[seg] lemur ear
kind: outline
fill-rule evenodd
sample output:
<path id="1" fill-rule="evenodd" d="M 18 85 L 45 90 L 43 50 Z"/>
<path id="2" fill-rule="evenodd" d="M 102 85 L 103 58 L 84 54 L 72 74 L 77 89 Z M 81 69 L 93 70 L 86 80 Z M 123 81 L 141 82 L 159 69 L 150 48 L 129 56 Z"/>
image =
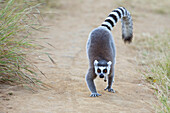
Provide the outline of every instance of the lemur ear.
<path id="1" fill-rule="evenodd" d="M 109 67 L 112 63 L 111 61 L 110 61 L 106 63 L 108 64 Z"/>
<path id="2" fill-rule="evenodd" d="M 97 66 L 98 65 L 98 61 L 96 59 L 94 62 L 94 66 Z"/>

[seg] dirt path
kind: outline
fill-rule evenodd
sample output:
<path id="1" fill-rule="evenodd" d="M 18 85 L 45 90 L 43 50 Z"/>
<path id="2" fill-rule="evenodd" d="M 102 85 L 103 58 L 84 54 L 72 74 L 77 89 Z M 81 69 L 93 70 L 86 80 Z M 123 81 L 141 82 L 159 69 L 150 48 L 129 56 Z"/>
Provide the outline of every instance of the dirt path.
<path id="1" fill-rule="evenodd" d="M 156 100 L 152 90 L 145 83 L 137 70 L 137 64 L 136 60 L 137 52 L 131 45 L 125 45 L 121 39 L 121 30 L 120 21 L 114 29 L 113 34 L 115 41 L 117 49 L 117 53 L 115 78 L 115 82 L 113 86 L 117 93 L 110 93 L 103 90 L 107 84 L 98 78 L 95 80 L 97 87 L 98 92 L 102 94 L 102 96 L 97 98 L 93 98 L 89 97 L 90 93 L 86 85 L 85 80 L 85 75 L 88 67 L 88 63 L 85 50 L 88 34 L 93 28 L 98 26 L 106 17 L 109 12 L 114 8 L 118 7 L 120 5 L 115 4 L 113 0 L 108 0 L 103 3 L 103 1 L 99 0 L 96 5 L 95 0 L 85 0 L 87 1 L 76 0 L 72 1 L 62 0 L 62 5 L 61 9 L 57 9 L 52 20 L 48 19 L 45 23 L 52 26 L 48 32 L 44 33 L 39 33 L 36 38 L 36 41 L 45 47 L 37 52 L 44 53 L 49 53 L 56 63 L 56 65 L 52 64 L 46 54 L 40 54 L 39 57 L 35 57 L 34 60 L 37 66 L 46 74 L 47 78 L 42 77 L 42 80 L 46 83 L 54 87 L 54 89 L 46 91 L 39 90 L 41 91 L 34 93 L 19 87 L 8 86 L 1 88 L 0 103 L 0 113 L 7 113 L 5 112 L 14 113 L 50 113 L 79 112 L 108 113 L 112 112 L 119 113 L 117 112 L 149 113 L 154 112 L 153 104 L 155 104 Z M 135 14 L 134 25 L 136 38 L 140 32 L 145 32 L 146 30 L 143 26 L 145 24 L 149 26 L 147 22 L 138 24 L 144 18 L 139 18 Z M 147 28 L 154 33 L 157 32 L 151 28 Z M 11 92 L 14 94 L 11 96 L 7 95 Z M 155 23 L 152 21 L 151 25 Z M 151 17 L 147 19 L 153 19 Z M 51 44 L 52 46 L 48 45 Z"/>

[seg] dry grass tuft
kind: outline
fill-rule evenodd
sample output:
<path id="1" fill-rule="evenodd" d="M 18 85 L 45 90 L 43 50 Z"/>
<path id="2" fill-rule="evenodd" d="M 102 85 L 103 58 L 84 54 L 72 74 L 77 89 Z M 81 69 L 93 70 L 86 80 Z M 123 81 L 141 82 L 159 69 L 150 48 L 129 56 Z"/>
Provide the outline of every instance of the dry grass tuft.
<path id="1" fill-rule="evenodd" d="M 35 72 L 36 67 L 29 62 L 26 57 L 26 53 L 29 51 L 32 46 L 29 37 L 31 33 L 31 30 L 37 30 L 41 28 L 41 26 L 39 20 L 40 16 L 40 11 L 38 10 L 39 4 L 33 2 L 29 2 L 17 0 L 8 0 L 8 2 L 1 2 L 0 7 L 1 5 L 0 14 L 0 24 L 1 22 L 0 29 L 0 81 L 3 82 L 13 84 L 18 84 L 22 83 L 29 84 L 41 84 L 42 82 L 37 79 L 36 80 L 37 76 Z"/>
<path id="2" fill-rule="evenodd" d="M 137 48 L 139 51 L 139 58 L 141 62 L 139 62 L 140 67 L 141 65 L 142 70 L 142 74 L 149 83 L 151 83 L 152 86 L 161 104 L 157 107 L 159 112 L 167 113 L 170 112 L 170 103 L 169 99 L 170 95 L 169 96 L 170 84 L 170 51 L 169 53 L 170 47 L 170 32 L 165 32 L 165 33 L 153 36 L 147 35 L 149 34 L 144 34 L 142 39 L 139 39 L 134 42 L 138 44 L 135 44 L 139 46 Z"/>

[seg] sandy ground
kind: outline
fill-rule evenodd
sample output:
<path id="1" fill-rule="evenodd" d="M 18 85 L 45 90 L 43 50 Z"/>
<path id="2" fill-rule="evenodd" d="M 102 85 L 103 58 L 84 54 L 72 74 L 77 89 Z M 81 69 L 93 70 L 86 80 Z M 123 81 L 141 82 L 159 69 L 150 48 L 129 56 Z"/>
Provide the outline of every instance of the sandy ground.
<path id="1" fill-rule="evenodd" d="M 112 87 L 116 90 L 116 93 L 110 93 L 103 90 L 107 84 L 101 79 L 97 78 L 95 81 L 98 91 L 102 96 L 95 98 L 89 97 L 90 93 L 85 82 L 85 76 L 88 66 L 88 62 L 85 48 L 89 32 L 94 28 L 101 24 L 113 8 L 117 8 L 120 4 L 118 1 L 108 0 L 104 2 L 100 0 L 96 3 L 97 0 L 61 0 L 61 7 L 49 15 L 53 15 L 51 18 L 45 19 L 45 24 L 50 25 L 50 29 L 46 32 L 41 32 L 36 35 L 35 39 L 37 43 L 43 46 L 40 50 L 36 50 L 39 56 L 33 55 L 36 53 L 31 53 L 34 63 L 45 73 L 47 78 L 42 76 L 41 79 L 47 84 L 53 86 L 53 89 L 44 91 L 45 90 L 40 90 L 37 92 L 32 92 L 21 87 L 15 86 L 1 85 L 0 90 L 0 113 L 62 113 L 66 112 L 93 113 L 102 113 L 104 112 L 109 113 L 113 112 L 114 113 L 124 112 L 129 113 L 148 113 L 155 112 L 155 108 L 153 107 L 157 101 L 152 89 L 148 87 L 147 83 L 143 81 L 140 72 L 138 72 L 137 58 L 137 50 L 134 48 L 135 44 L 127 45 L 124 44 L 121 38 L 121 24 L 119 22 L 112 32 L 115 39 L 117 53 L 115 73 L 115 82 Z M 164 31 L 164 29 L 168 28 L 168 25 L 162 23 L 168 19 L 164 17 L 160 20 L 158 15 L 150 13 L 146 14 L 141 7 L 135 7 L 133 8 L 130 6 L 126 8 L 132 10 L 132 12 L 134 23 L 134 37 L 139 39 L 142 33 L 147 33 L 152 34 Z M 46 54 L 43 53 L 48 53 L 52 57 L 56 64 L 52 63 Z M 140 17 L 140 14 L 145 15 Z M 10 92 L 14 95 L 9 95 Z"/>

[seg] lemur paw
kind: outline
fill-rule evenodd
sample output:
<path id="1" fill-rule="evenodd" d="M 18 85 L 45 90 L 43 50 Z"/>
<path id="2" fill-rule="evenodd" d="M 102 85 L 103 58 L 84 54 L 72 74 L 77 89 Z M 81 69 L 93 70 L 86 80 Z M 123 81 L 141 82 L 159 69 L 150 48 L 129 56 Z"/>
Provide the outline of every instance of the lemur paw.
<path id="1" fill-rule="evenodd" d="M 102 95 L 98 93 L 91 93 L 90 97 L 97 97 Z"/>
<path id="2" fill-rule="evenodd" d="M 115 92 L 115 90 L 111 88 L 107 87 L 104 89 L 105 91 L 108 90 L 108 92 L 116 93 Z"/>

